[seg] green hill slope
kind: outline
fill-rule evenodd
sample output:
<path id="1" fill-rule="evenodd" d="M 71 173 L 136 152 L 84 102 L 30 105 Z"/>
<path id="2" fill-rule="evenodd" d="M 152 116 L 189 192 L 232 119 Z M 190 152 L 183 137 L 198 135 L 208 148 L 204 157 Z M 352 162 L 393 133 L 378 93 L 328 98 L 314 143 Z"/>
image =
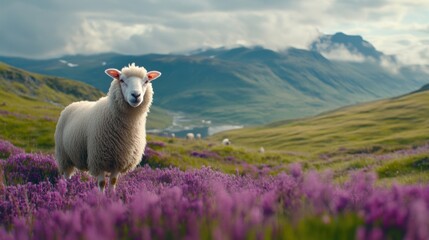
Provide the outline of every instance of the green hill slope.
<path id="1" fill-rule="evenodd" d="M 256 147 L 263 146 L 267 149 L 291 151 L 316 154 L 339 151 L 344 151 L 360 153 L 365 152 L 371 152 L 386 148 L 390 149 L 422 144 L 429 140 L 429 91 L 422 91 L 395 98 L 342 108 L 337 110 L 309 118 L 296 120 L 277 122 L 262 127 L 248 128 L 220 133 L 212 137 L 219 140 L 226 137 L 232 140 L 234 144 L 251 146 Z"/>
<path id="2" fill-rule="evenodd" d="M 18 146 L 25 147 L 28 151 L 39 150 L 47 151 L 52 149 L 54 145 L 54 141 L 53 136 L 57 119 L 62 109 L 71 102 L 81 100 L 95 100 L 103 96 L 102 92 L 89 85 L 76 81 L 30 73 L 7 65 L 0 62 L 0 138 L 9 140 Z M 165 127 L 171 123 L 171 117 L 164 111 L 155 108 L 149 115 L 148 128 Z"/>

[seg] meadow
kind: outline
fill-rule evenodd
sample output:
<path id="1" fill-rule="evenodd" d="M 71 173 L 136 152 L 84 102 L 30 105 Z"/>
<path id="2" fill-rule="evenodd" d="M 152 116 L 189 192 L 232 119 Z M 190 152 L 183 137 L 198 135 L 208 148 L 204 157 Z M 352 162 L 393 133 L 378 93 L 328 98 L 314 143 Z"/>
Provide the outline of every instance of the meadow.
<path id="1" fill-rule="evenodd" d="M 37 94 L 20 95 L 0 89 L 0 226 L 0 239 L 224 239 L 429 239 L 429 140 L 428 91 L 423 91 L 399 97 L 344 108 L 309 118 L 277 122 L 264 126 L 222 132 L 206 139 L 189 140 L 150 135 L 141 164 L 136 170 L 120 177 L 116 191 L 99 192 L 94 178 L 81 171 L 68 181 L 59 176 L 53 154 L 53 135 L 56 119 L 61 108 Z M 155 110 L 152 122 L 166 124 L 163 112 Z M 66 104 L 76 97 L 59 94 L 57 102 Z M 44 82 L 35 75 L 23 75 L 24 79 Z M 220 143 L 227 136 L 233 144 L 226 146 Z M 15 83 L 18 93 L 21 85 Z M 264 152 L 258 151 L 262 145 Z"/>
<path id="2" fill-rule="evenodd" d="M 28 153 L 6 141 L 0 141 L 0 187 L 0 239 L 427 239 L 429 235 L 429 186 L 425 184 L 427 177 L 429 145 L 380 154 L 372 153 L 343 155 L 344 158 L 355 158 L 356 163 L 365 162 L 379 165 L 375 171 L 357 166 L 346 171 L 331 170 L 328 166 L 318 170 L 313 163 L 294 161 L 293 153 L 271 152 L 259 153 L 251 148 L 228 146 L 209 140 L 187 140 L 150 136 L 141 165 L 136 170 L 121 177 L 115 192 L 99 193 L 94 178 L 83 172 L 77 174 L 67 181 L 59 176 L 53 156 L 45 153 Z M 412 179 L 412 184 L 404 184 L 405 180 L 398 171 L 412 173 L 421 177 Z"/>

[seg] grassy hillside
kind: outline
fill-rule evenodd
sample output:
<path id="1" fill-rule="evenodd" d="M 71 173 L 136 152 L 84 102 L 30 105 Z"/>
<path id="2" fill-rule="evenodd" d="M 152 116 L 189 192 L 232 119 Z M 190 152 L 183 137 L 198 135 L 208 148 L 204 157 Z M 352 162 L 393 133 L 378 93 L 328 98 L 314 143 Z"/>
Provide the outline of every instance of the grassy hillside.
<path id="1" fill-rule="evenodd" d="M 104 95 L 102 92 L 89 85 L 81 83 L 81 82 L 31 73 L 0 63 L 0 126 L 2 130 L 0 133 L 0 138 L 6 139 L 21 147 L 25 147 L 28 151 L 39 150 L 51 150 L 54 145 L 53 136 L 57 119 L 62 109 L 71 102 L 79 100 L 95 100 Z M 155 108 L 149 116 L 148 127 L 154 128 L 168 126 L 171 122 L 171 117 L 161 110 Z"/>
<path id="2" fill-rule="evenodd" d="M 429 130 L 429 91 L 418 91 L 418 92 L 400 97 L 347 107 L 313 117 L 299 120 L 276 122 L 265 126 L 222 132 L 211 137 L 214 140 L 219 141 L 227 136 L 235 145 L 247 146 L 248 148 L 257 149 L 261 146 L 272 151 L 282 154 L 286 153 L 295 155 L 295 161 L 300 161 L 310 168 L 333 170 L 336 175 L 341 176 L 345 173 L 358 169 L 375 170 L 381 178 L 392 179 L 402 182 L 414 182 L 429 181 L 427 170 L 429 166 L 428 154 Z"/>
<path id="3" fill-rule="evenodd" d="M 299 151 L 317 153 L 339 150 L 339 148 L 362 149 L 375 145 L 386 147 L 399 147 L 413 143 L 423 143 L 429 139 L 429 91 L 424 91 L 405 96 L 342 108 L 338 110 L 326 113 L 310 118 L 296 120 L 277 122 L 261 127 L 240 129 L 217 134 L 214 138 L 219 139 L 226 137 L 230 138 L 236 143 L 251 146 L 263 146 L 270 149 Z"/>

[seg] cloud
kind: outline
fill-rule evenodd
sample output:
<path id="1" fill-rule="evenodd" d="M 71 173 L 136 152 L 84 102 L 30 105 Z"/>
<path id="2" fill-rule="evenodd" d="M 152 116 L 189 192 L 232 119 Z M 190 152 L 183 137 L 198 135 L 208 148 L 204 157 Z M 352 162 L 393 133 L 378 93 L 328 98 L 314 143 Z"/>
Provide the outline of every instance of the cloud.
<path id="1" fill-rule="evenodd" d="M 3 6 L 0 12 L 0 19 L 3 25 L 0 32 L 14 31 L 15 35 L 6 38 L 10 45 L 0 49 L 0 54 L 49 56 L 54 55 L 93 52 L 108 50 L 113 51 L 135 52 L 139 45 L 144 45 L 142 49 L 168 52 L 192 48 L 198 48 L 199 43 L 215 45 L 230 45 L 239 42 L 264 45 L 270 48 L 285 48 L 292 45 L 305 46 L 301 42 L 303 35 L 309 42 L 316 34 L 316 27 L 313 25 L 318 19 L 307 20 L 299 10 L 309 7 L 298 1 L 271 0 L 262 2 L 255 0 L 225 1 L 184 0 L 179 3 L 173 0 L 161 1 L 142 1 L 132 0 L 125 3 L 118 1 L 89 1 L 77 0 L 72 2 L 66 1 L 39 0 L 35 2 L 18 1 Z M 25 41 L 16 41 L 16 39 L 28 39 L 28 37 L 34 38 L 32 45 Z M 107 31 L 122 31 L 121 35 L 114 36 Z M 139 29 L 147 25 L 152 31 L 143 32 Z M 131 40 L 130 49 L 124 49 L 126 45 L 122 42 Z M 22 31 L 13 30 L 17 24 L 21 24 Z M 146 41 L 141 43 L 135 43 L 139 39 Z M 33 21 L 31 16 L 37 17 L 37 21 Z M 52 29 L 49 34 L 45 29 Z M 19 12 L 20 16 L 11 14 Z M 156 40 L 155 36 L 164 38 Z M 189 38 L 183 40 L 184 35 Z M 138 53 L 144 53 L 141 49 Z"/>
<path id="2" fill-rule="evenodd" d="M 399 50 L 397 54 L 399 62 L 400 62 L 405 65 L 429 65 L 429 46 L 425 45 L 416 44 L 400 49 Z"/>
<path id="3" fill-rule="evenodd" d="M 385 69 L 389 71 L 394 74 L 400 73 L 399 72 L 400 70 L 404 65 L 396 60 L 397 59 L 392 59 L 391 57 L 387 56 L 382 56 L 380 60 L 380 65 Z"/>
<path id="4" fill-rule="evenodd" d="M 321 32 L 330 33 L 342 31 L 348 34 L 362 35 L 380 50 L 389 53 L 401 53 L 406 48 L 411 48 L 428 34 L 427 11 L 429 4 L 424 1 L 412 0 L 408 1 L 402 0 L 389 1 L 385 0 L 350 0 L 346 1 L 332 0 L 311 1 L 271 0 L 264 1 L 254 0 L 186 0 L 178 2 L 173 0 L 158 1 L 152 0 L 108 1 L 96 0 L 90 1 L 40 0 L 34 1 L 16 0 L 3 2 L 0 11 L 0 32 L 1 36 L 0 55 L 19 56 L 42 58 L 81 53 L 116 52 L 139 54 L 155 52 L 164 53 L 188 50 L 204 47 L 231 46 L 238 44 L 259 45 L 272 49 L 284 49 L 290 46 L 304 48 Z M 339 48 L 333 55 L 348 59 L 360 60 L 359 56 Z M 420 53 L 424 48 L 412 51 L 415 56 L 403 56 L 408 59 L 415 59 L 419 63 L 426 61 L 426 55 Z M 411 40 L 403 35 L 413 35 Z"/>
<path id="5" fill-rule="evenodd" d="M 79 27 L 73 24 L 77 19 L 71 15 L 63 14 L 60 12 L 53 12 L 46 15 L 46 10 L 32 5 L 24 4 L 20 1 L 5 7 L 0 14 L 0 32 L 2 36 L 0 53 L 10 55 L 25 55 L 29 56 L 48 55 L 55 52 L 55 49 L 64 47 L 64 43 L 68 41 L 69 33 L 78 31 Z M 63 26 L 69 26 L 66 28 Z"/>
<path id="6" fill-rule="evenodd" d="M 349 50 L 347 47 L 342 44 L 338 44 L 336 43 L 334 44 L 328 41 L 321 43 L 319 42 L 316 46 L 317 50 L 326 58 L 332 60 L 342 61 L 357 62 L 363 62 L 370 59 L 368 59 L 357 51 Z"/>

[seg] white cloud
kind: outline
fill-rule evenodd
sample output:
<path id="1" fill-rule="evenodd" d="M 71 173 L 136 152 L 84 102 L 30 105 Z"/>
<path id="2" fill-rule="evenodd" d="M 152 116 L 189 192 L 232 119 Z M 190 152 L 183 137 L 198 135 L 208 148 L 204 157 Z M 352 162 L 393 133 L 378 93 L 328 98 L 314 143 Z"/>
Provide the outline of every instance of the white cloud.
<path id="1" fill-rule="evenodd" d="M 388 70 L 392 73 L 394 74 L 398 73 L 402 66 L 404 65 L 397 61 L 393 61 L 391 58 L 384 56 L 382 56 L 380 60 L 380 64 L 383 68 Z"/>
<path id="2" fill-rule="evenodd" d="M 398 59 L 402 64 L 407 65 L 429 65 L 429 46 L 427 45 L 415 44 L 399 49 L 397 53 Z"/>
<path id="3" fill-rule="evenodd" d="M 356 51 L 351 51 L 348 49 L 342 44 L 334 44 L 326 42 L 327 43 L 320 43 L 318 44 L 318 48 L 320 52 L 324 57 L 328 59 L 340 61 L 359 62 L 363 62 L 370 59 L 367 59 L 361 54 Z"/>
<path id="4" fill-rule="evenodd" d="M 266 1 L 252 0 L 190 0 L 178 1 L 133 0 L 124 2 L 117 0 L 103 1 L 99 0 L 89 1 L 42 0 L 34 1 L 16 0 L 3 2 L 0 11 L 0 32 L 1 36 L 0 55 L 23 56 L 37 58 L 59 56 L 64 54 L 91 53 L 111 51 L 138 54 L 153 52 L 167 53 L 204 47 L 229 46 L 237 44 L 260 45 L 273 49 L 284 49 L 290 46 L 304 48 L 318 35 L 318 31 L 329 33 L 341 31 L 348 34 L 361 35 L 368 40 L 378 49 L 389 54 L 401 54 L 400 59 L 410 63 L 428 64 L 429 60 L 425 52 L 428 46 L 422 42 L 426 37 L 429 30 L 429 2 L 416 0 L 352 0 L 348 1 L 332 0 L 311 1 L 271 0 Z M 340 48 L 333 55 L 357 61 L 361 58 L 354 53 L 348 53 Z"/>

